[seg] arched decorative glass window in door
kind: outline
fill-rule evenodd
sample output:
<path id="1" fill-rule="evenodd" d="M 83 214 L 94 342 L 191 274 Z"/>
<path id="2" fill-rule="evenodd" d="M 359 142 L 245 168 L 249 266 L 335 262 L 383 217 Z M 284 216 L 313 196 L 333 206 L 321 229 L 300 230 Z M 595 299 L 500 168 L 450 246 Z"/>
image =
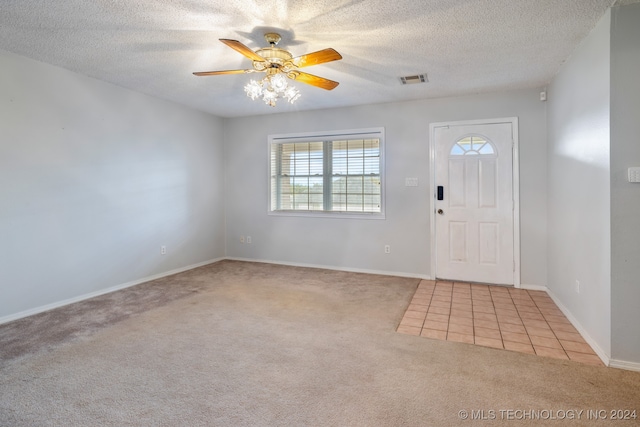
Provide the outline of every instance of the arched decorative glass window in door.
<path id="1" fill-rule="evenodd" d="M 496 151 L 492 143 L 485 138 L 479 135 L 474 135 L 465 137 L 457 141 L 453 146 L 450 152 L 451 157 L 452 156 L 481 155 L 495 155 Z"/>

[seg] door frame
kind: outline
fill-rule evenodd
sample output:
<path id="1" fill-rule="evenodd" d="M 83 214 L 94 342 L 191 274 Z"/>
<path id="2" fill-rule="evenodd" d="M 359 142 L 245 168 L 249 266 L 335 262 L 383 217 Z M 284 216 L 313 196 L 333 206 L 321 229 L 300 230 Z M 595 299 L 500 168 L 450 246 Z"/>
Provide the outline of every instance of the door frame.
<path id="1" fill-rule="evenodd" d="M 519 158 L 518 117 L 509 117 L 507 118 L 487 119 L 430 123 L 429 128 L 429 164 L 430 190 L 431 194 L 429 207 L 430 211 L 430 253 L 431 273 L 432 279 L 436 280 L 436 249 L 435 204 L 436 199 L 435 154 L 435 132 L 437 128 L 455 126 L 459 126 L 493 124 L 510 123 L 512 127 L 513 148 L 512 155 L 513 227 L 513 250 L 514 262 L 513 283 L 515 288 L 521 288 L 521 282 L 520 273 L 521 269 L 520 248 L 520 208 L 519 175 Z"/>

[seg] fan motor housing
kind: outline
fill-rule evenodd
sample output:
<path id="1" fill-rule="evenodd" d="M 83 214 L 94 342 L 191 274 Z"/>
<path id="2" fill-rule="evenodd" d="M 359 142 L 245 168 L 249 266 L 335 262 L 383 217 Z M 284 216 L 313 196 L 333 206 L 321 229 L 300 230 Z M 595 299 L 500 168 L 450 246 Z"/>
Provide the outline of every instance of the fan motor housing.
<path id="1" fill-rule="evenodd" d="M 294 63 L 292 61 L 293 56 L 288 51 L 275 47 L 268 47 L 257 50 L 256 53 L 267 61 L 253 61 L 253 68 L 257 71 L 264 71 L 268 69 L 277 69 L 286 72 L 296 68 Z"/>
<path id="2" fill-rule="evenodd" d="M 263 48 L 256 51 L 257 54 L 272 63 L 276 63 L 282 66 L 286 61 L 290 61 L 293 57 L 288 51 L 275 47 L 266 47 L 268 48 Z"/>

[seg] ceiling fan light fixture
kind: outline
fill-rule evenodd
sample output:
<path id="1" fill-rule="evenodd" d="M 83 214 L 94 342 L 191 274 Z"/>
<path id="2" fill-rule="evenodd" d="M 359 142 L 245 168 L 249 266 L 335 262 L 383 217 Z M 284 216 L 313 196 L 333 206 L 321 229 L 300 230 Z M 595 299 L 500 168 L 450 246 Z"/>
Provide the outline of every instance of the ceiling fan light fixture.
<path id="1" fill-rule="evenodd" d="M 278 94 L 274 91 L 268 88 L 263 91 L 263 100 L 266 104 L 270 106 L 275 107 L 277 98 L 278 98 Z"/>
<path id="2" fill-rule="evenodd" d="M 250 80 L 250 81 L 246 86 L 245 84 L 244 91 L 246 92 L 247 96 L 254 100 L 261 96 L 262 92 L 262 84 L 254 80 Z"/>
<path id="3" fill-rule="evenodd" d="M 301 96 L 300 92 L 295 87 L 291 86 L 289 86 L 284 92 L 284 98 L 292 104 Z"/>
<path id="4" fill-rule="evenodd" d="M 295 57 L 289 52 L 276 46 L 280 39 L 280 35 L 276 33 L 266 33 L 265 38 L 271 46 L 254 51 L 239 41 L 228 39 L 219 40 L 252 61 L 253 68 L 249 69 L 226 70 L 216 71 L 196 72 L 192 73 L 197 76 L 208 76 L 230 74 L 239 74 L 261 72 L 267 73 L 265 77 L 259 81 L 251 80 L 244 88 L 245 93 L 253 100 L 260 98 L 268 105 L 275 107 L 277 99 L 283 98 L 292 104 L 298 100 L 301 95 L 297 88 L 289 85 L 289 80 L 293 80 L 327 90 L 332 90 L 337 87 L 339 83 L 325 78 L 299 71 L 300 68 L 321 64 L 342 59 L 341 55 L 333 49 L 329 48 Z"/>
<path id="5" fill-rule="evenodd" d="M 271 75 L 270 82 L 271 86 L 274 91 L 277 92 L 283 92 L 288 88 L 288 84 L 286 80 L 286 77 L 282 74 L 276 74 L 272 76 Z"/>
<path id="6" fill-rule="evenodd" d="M 274 107 L 276 106 L 276 102 L 279 98 L 283 98 L 293 104 L 301 95 L 298 89 L 288 84 L 287 77 L 281 73 L 277 72 L 268 75 L 259 81 L 252 80 L 243 88 L 248 97 L 255 100 L 261 97 L 264 102 L 268 105 Z"/>

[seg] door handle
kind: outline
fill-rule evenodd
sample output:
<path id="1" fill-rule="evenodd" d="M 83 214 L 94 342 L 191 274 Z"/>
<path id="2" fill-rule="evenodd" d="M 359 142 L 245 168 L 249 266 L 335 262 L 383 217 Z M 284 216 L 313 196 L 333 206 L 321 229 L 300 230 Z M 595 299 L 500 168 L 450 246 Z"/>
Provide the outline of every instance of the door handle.
<path id="1" fill-rule="evenodd" d="M 441 209 L 438 209 L 437 212 L 438 214 L 443 215 L 444 213 L 445 212 Z"/>

